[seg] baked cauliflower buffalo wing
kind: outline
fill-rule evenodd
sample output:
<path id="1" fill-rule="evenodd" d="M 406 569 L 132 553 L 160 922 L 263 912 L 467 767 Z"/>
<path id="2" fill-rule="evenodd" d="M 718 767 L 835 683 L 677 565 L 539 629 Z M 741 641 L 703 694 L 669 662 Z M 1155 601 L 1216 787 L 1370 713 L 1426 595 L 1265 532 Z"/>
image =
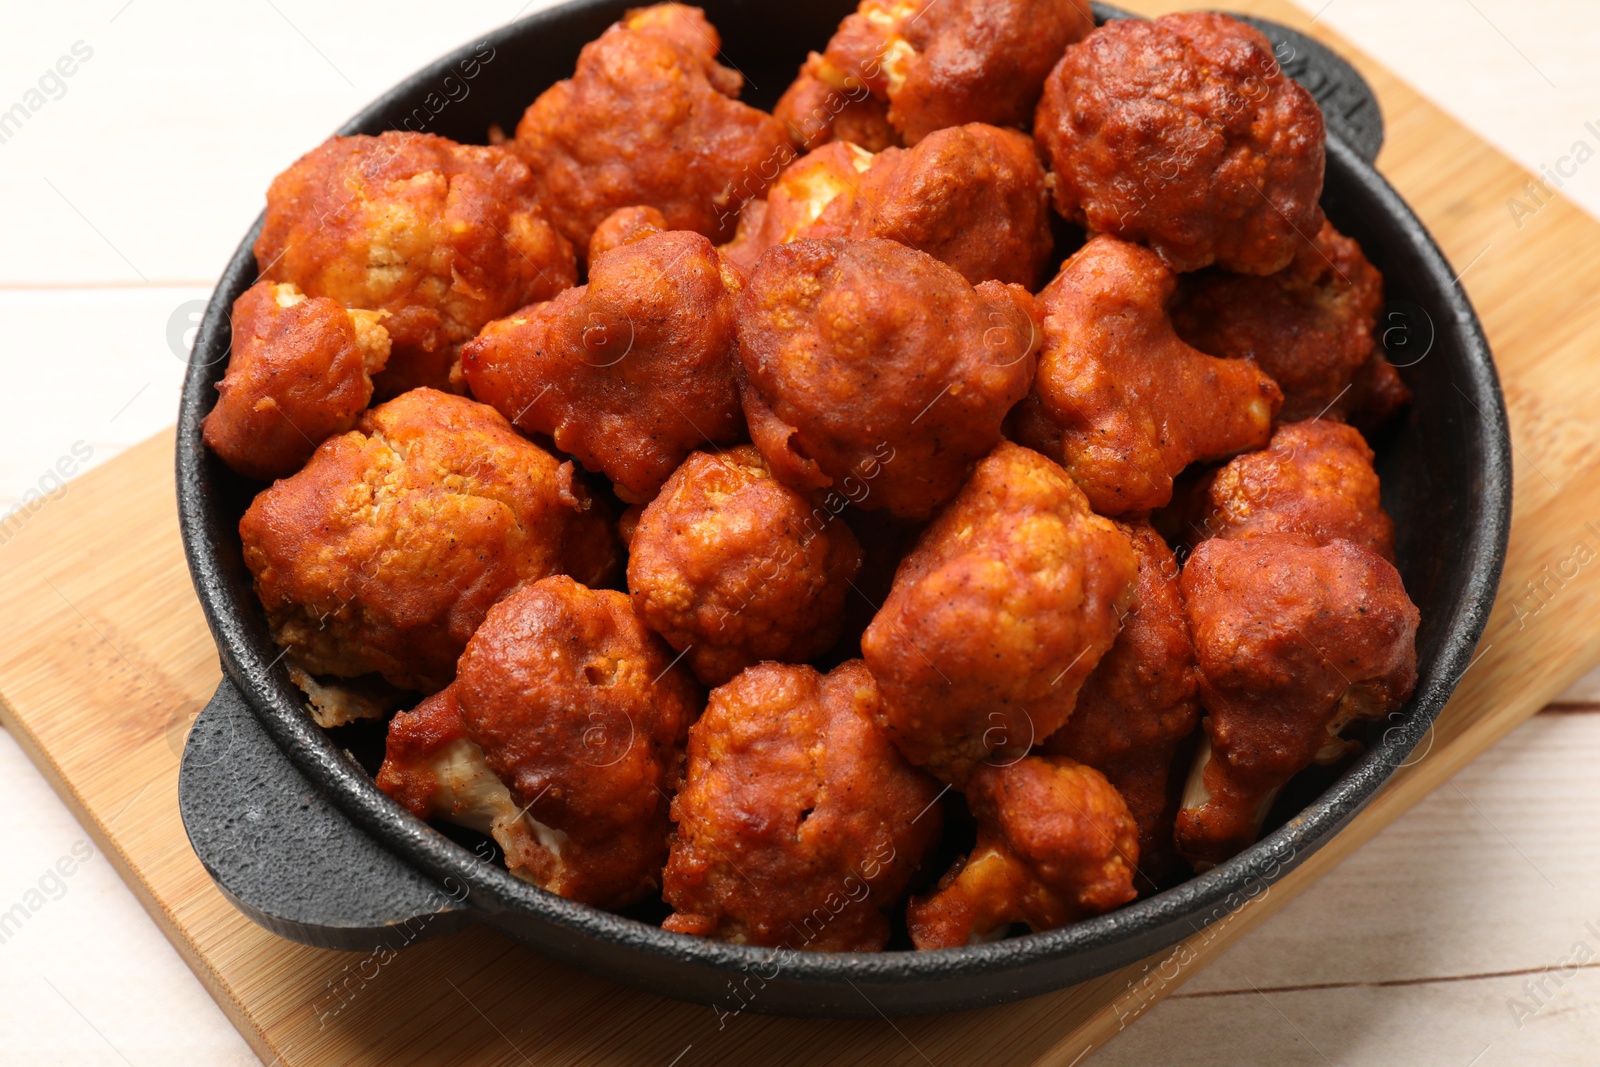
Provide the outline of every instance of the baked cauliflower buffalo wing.
<path id="1" fill-rule="evenodd" d="M 1063 470 L 1040 454 L 1004 442 L 980 463 L 962 492 L 931 525 L 897 571 L 891 593 L 861 639 L 864 657 L 882 692 L 882 720 L 907 758 L 959 787 L 990 754 L 1019 755 L 1059 730 L 1072 714 L 1080 687 L 1115 641 L 1124 615 L 1135 605 L 1138 562 L 1130 540 L 1108 520 L 1090 513 L 1088 501 Z"/>
<path id="2" fill-rule="evenodd" d="M 958 270 L 971 284 L 994 280 L 1036 288 L 1053 247 L 1044 173 L 1030 138 L 1016 131 L 975 124 L 940 130 L 911 149 L 890 148 L 874 156 L 856 145 L 835 141 L 789 166 L 769 191 L 766 201 L 748 204 L 737 238 L 726 249 L 733 261 L 748 272 L 767 247 L 804 238 L 890 239 L 925 252 Z"/>
<path id="3" fill-rule="evenodd" d="M 749 445 L 720 454 L 696 452 L 672 475 L 657 498 L 645 508 L 629 542 L 628 584 L 637 614 L 684 656 L 698 678 L 707 685 L 721 685 L 762 660 L 805 662 L 830 650 L 840 635 L 851 584 L 862 564 L 862 549 L 848 526 L 807 496 L 774 480 L 759 452 Z"/>
<path id="4" fill-rule="evenodd" d="M 783 123 L 795 148 L 802 152 L 810 152 L 832 141 L 844 141 L 872 152 L 901 145 L 901 139 L 889 122 L 887 102 L 876 97 L 866 83 L 838 69 L 818 53 L 812 51 L 797 77 L 775 106 L 773 115 Z"/>
<path id="5" fill-rule="evenodd" d="M 1189 779 L 1176 828 L 1177 849 L 1201 869 L 1220 863 L 1253 842 L 1280 788 L 1315 761 L 1331 761 L 1347 753 L 1353 745 L 1339 736 L 1350 723 L 1384 717 L 1407 701 L 1417 682 L 1415 638 L 1419 617 L 1394 567 L 1369 549 L 1342 539 L 1319 545 L 1306 535 L 1283 533 L 1233 539 L 1214 538 L 1199 545 L 1185 566 L 1181 583 L 1200 670 L 1205 740 Z"/>
<path id="6" fill-rule="evenodd" d="M 298 471 L 326 437 L 352 429 L 373 395 L 372 375 L 382 370 L 389 357 L 390 341 L 382 322 L 388 313 L 346 309 L 326 298 L 309 299 L 293 285 L 263 281 L 250 288 L 234 302 L 232 316 L 232 352 L 216 405 L 203 421 L 204 442 L 237 472 L 266 482 Z"/>
<path id="7" fill-rule="evenodd" d="M 508 867 L 517 876 L 540 885 L 551 880 L 561 864 L 562 834 L 525 812 L 488 765 L 481 747 L 467 735 L 454 684 L 390 719 L 384 760 L 376 779 L 377 786 L 418 818 L 465 826 L 492 837 L 502 850 Z"/>
<path id="8" fill-rule="evenodd" d="M 349 677 L 375 672 L 400 688 L 436 692 L 452 681 L 458 657 L 490 606 L 518 584 L 564 571 L 598 584 L 614 569 L 615 547 L 603 509 L 592 503 L 571 467 L 520 436 L 493 408 L 456 396 L 420 388 L 364 413 L 354 431 L 327 440 L 303 470 L 260 493 L 239 523 L 244 555 L 276 641 L 310 674 Z"/>
<path id="9" fill-rule="evenodd" d="M 618 247 L 669 230 L 664 214 L 654 208 L 641 205 L 618 209 L 610 215 L 596 228 L 589 241 L 587 262 L 592 265 L 604 254 Z"/>
<path id="10" fill-rule="evenodd" d="M 1237 539 L 1271 533 L 1296 533 L 1308 535 L 1320 545 L 1343 539 L 1359 544 L 1392 563 L 1394 559 L 1394 526 L 1381 504 L 1379 479 L 1373 467 L 1374 455 L 1361 434 L 1350 426 L 1321 419 L 1281 426 L 1265 450 L 1237 457 L 1214 474 L 1207 490 L 1210 510 L 1201 527 L 1205 536 Z"/>
<path id="11" fill-rule="evenodd" d="M 507 787 L 518 808 L 547 830 L 543 852 L 523 867 L 522 875 L 554 893 L 585 903 L 614 908 L 636 902 L 658 889 L 667 854 L 669 797 L 681 781 L 687 728 L 702 706 L 701 692 L 667 647 L 636 618 L 625 593 L 590 589 L 565 576 L 554 576 L 525 586 L 492 608 L 462 654 L 456 691 L 467 735 L 481 747 L 487 765 Z"/>
<path id="12" fill-rule="evenodd" d="M 811 231 L 824 211 L 832 207 L 834 216 L 846 216 L 858 198 L 862 177 L 880 157 L 856 144 L 836 141 L 810 153 L 785 168 L 761 200 L 752 200 L 743 207 L 734 239 L 720 249 L 725 257 L 748 275 L 767 248 L 812 236 Z"/>
<path id="13" fill-rule="evenodd" d="M 376 384 L 379 397 L 391 397 L 417 386 L 462 392 L 455 370 L 459 347 L 489 321 L 534 302 L 550 298 L 576 283 L 573 247 L 550 226 L 527 166 L 501 148 L 461 145 L 433 135 L 390 131 L 376 137 L 334 137 L 303 157 L 271 183 L 263 229 L 253 249 L 263 279 L 295 285 L 309 297 L 331 299 L 346 307 L 390 312 L 383 324 L 391 339 L 391 356 Z"/>
<path id="14" fill-rule="evenodd" d="M 781 121 L 736 100 L 743 78 L 717 62 L 721 39 L 699 8 L 663 4 L 633 11 L 582 50 L 574 76 L 548 89 L 526 110 L 511 146 L 528 164 L 548 198 L 557 227 L 576 248 L 586 248 L 595 229 L 617 208 L 647 206 L 660 210 L 670 230 L 692 230 L 721 241 L 730 238 L 742 203 L 758 197 L 794 153 Z"/>
<path id="15" fill-rule="evenodd" d="M 771 249 L 760 261 L 739 303 L 740 390 L 752 437 L 778 479 L 803 490 L 835 487 L 863 507 L 925 518 L 958 492 L 972 465 L 999 443 L 1004 414 L 1027 393 L 1038 344 L 1033 298 L 1022 288 L 988 281 L 974 289 L 957 272 L 927 255 L 887 240 L 801 241 Z"/>
<path id="16" fill-rule="evenodd" d="M 1044 346 L 1032 394 L 1017 414 L 1017 439 L 1063 464 L 1100 514 L 1117 515 L 1161 508 L 1171 500 L 1175 476 L 1195 461 L 1219 459 L 1266 444 L 1282 397 L 1276 385 L 1250 361 L 1217 359 L 1187 346 L 1176 335 L 1167 311 L 1177 278 L 1151 250 L 1103 235 L 1075 254 L 1039 298 L 1044 314 Z"/>
<path id="17" fill-rule="evenodd" d="M 973 122 L 1024 127 L 1031 121 L 1047 76 L 1068 45 L 1083 38 L 1095 25 L 1087 0 L 864 0 L 856 12 L 845 19 L 821 56 L 809 60 L 791 94 L 815 95 L 807 79 L 847 91 L 864 84 L 875 99 L 888 103 L 887 120 L 907 145 L 914 144 L 938 130 Z"/>
<path id="18" fill-rule="evenodd" d="M 1353 384 L 1364 369 L 1382 356 L 1377 353 L 1375 330 L 1383 302 L 1383 280 L 1355 243 L 1326 224 L 1313 242 L 1300 245 L 1289 268 L 1266 278 L 1211 270 L 1183 277 L 1173 309 L 1173 324 L 1184 341 L 1213 356 L 1251 359 L 1278 384 L 1286 397 L 1279 418 L 1289 423 L 1328 415 L 1339 417 L 1374 406 Z"/>
<path id="19" fill-rule="evenodd" d="M 547 434 L 588 469 L 604 473 L 629 503 L 648 502 L 687 454 L 701 445 L 737 441 L 745 432 L 734 375 L 738 278 L 724 267 L 711 243 L 699 234 L 680 230 L 647 235 L 603 253 L 591 266 L 588 284 L 491 324 L 462 351 L 463 372 L 475 396 L 496 408 L 522 430 Z"/>
<path id="20" fill-rule="evenodd" d="M 1268 275 L 1283 270 L 1324 224 L 1320 201 L 1325 169 L 1325 134 L 1322 113 L 1309 93 L 1281 71 L 1267 38 L 1229 15 L 1187 12 L 1152 20 L 1114 19 L 1068 50 L 1049 77 L 1035 122 L 1035 135 L 1055 177 L 1055 205 L 1064 216 L 1092 230 L 1149 245 L 1176 271 L 1194 271 L 1214 263 L 1240 273 Z"/>
<path id="21" fill-rule="evenodd" d="M 1123 797 L 1138 827 L 1140 888 L 1153 889 L 1179 866 L 1173 843 L 1174 820 L 1188 764 L 1179 760 L 1199 724 L 1198 673 L 1178 582 L 1179 567 L 1171 549 L 1147 523 L 1119 525 L 1138 555 L 1138 607 L 1127 616 L 1116 642 L 1082 686 L 1072 718 L 1043 744 L 1046 753 L 1067 756 L 1101 772 Z"/>
<path id="22" fill-rule="evenodd" d="M 1013 923 L 1025 923 L 1037 933 L 1117 908 L 1136 897 L 1133 879 L 1139 854 L 1135 821 L 1117 790 L 1098 771 L 1061 756 L 1029 756 L 1011 764 L 980 766 L 966 789 L 966 800 L 979 826 L 973 851 L 943 876 L 933 894 L 912 900 L 907 913 L 909 931 L 916 948 L 926 950 L 976 944 L 1003 938 Z"/>
<path id="23" fill-rule="evenodd" d="M 891 929 L 885 912 L 899 902 L 940 837 L 939 785 L 906 762 L 875 722 L 878 698 L 871 674 L 856 660 L 823 675 L 810 667 L 766 663 L 747 670 L 714 692 L 703 716 L 689 731 L 687 780 L 671 807 L 676 834 L 664 876 L 664 897 L 676 912 L 663 923 L 665 929 L 752 945 L 824 951 L 876 951 L 885 948 Z"/>

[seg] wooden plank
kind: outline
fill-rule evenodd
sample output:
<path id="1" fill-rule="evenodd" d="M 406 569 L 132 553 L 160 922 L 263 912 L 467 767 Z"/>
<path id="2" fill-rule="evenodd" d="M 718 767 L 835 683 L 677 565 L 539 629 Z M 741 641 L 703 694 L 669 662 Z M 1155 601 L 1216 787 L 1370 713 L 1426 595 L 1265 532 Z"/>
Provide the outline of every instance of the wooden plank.
<path id="1" fill-rule="evenodd" d="M 1165 1062 L 1181 1047 L 1187 1064 L 1282 1063 L 1376 1063 L 1464 1067 L 1488 1047 L 1474 1067 L 1591 1063 L 1600 1017 L 1600 989 L 1592 963 L 1600 958 L 1600 904 L 1589 889 L 1600 877 L 1600 837 L 1591 814 L 1600 806 L 1600 780 L 1592 772 L 1600 753 L 1600 715 L 1545 714 L 1532 718 L 1366 845 L 1090 1061 L 1097 1067 L 1126 1067 Z"/>
<path id="2" fill-rule="evenodd" d="M 1589 1064 L 1600 1034 L 1595 1018 L 1600 1001 L 1600 972 L 1585 967 L 1557 980 L 1537 974 L 1497 974 L 1444 983 L 1394 985 L 1372 984 L 1281 992 L 1253 991 L 1217 998 L 1174 998 L 1157 1009 L 1165 1015 L 1160 1031 L 1137 1028 L 1088 1062 L 1093 1067 L 1140 1067 L 1169 1062 L 1176 1034 L 1183 1034 L 1184 1067 L 1237 1067 L 1241 1064 L 1271 1064 L 1275 1067 L 1327 1067 L 1331 1064 L 1404 1064 L 1410 1067 L 1515 1067 Z M 1552 993 L 1541 1013 L 1526 1016 L 1520 1030 L 1507 1004 L 1527 1001 L 1526 983 L 1543 979 Z M 1438 1019 L 1449 1019 L 1448 1026 L 1428 1025 Z M 1548 1025 L 1559 1016 L 1561 1026 Z"/>
<path id="3" fill-rule="evenodd" d="M 1282 919 L 1300 915 L 1302 922 L 1274 921 L 1252 936 L 1254 950 L 1248 964 L 1230 953 L 1177 996 L 1207 995 L 1369 983 L 1419 983 L 1546 967 L 1564 956 L 1579 937 L 1593 941 L 1600 960 L 1600 934 L 1585 931 L 1588 923 L 1600 924 L 1600 900 L 1585 890 L 1600 878 L 1600 836 L 1593 832 L 1592 812 L 1600 809 L 1600 781 L 1593 769 L 1600 758 L 1600 720 L 1583 716 L 1535 716 L 1420 804 L 1284 910 Z M 1395 864 L 1400 855 L 1426 857 L 1424 863 Z"/>
<path id="4" fill-rule="evenodd" d="M 1472 267 L 1463 281 L 1482 312 L 1506 377 L 1515 430 L 1518 506 L 1506 588 L 1483 652 L 1424 753 L 1344 834 L 1273 891 L 1185 946 L 1182 966 L 1137 968 L 1021 1005 L 936 1019 L 819 1024 L 741 1016 L 721 1028 L 708 1010 L 629 992 L 558 966 L 483 929 L 418 947 L 385 964 L 291 945 L 254 928 L 221 899 L 185 845 L 175 806 L 176 758 L 169 739 L 198 709 L 217 679 L 215 655 L 193 599 L 177 542 L 170 486 L 170 441 L 160 437 L 89 475 L 29 517 L 0 559 L 0 687 L 6 723 L 98 839 L 150 911 L 264 1059 L 300 1064 L 355 1061 L 574 1064 L 655 1062 L 924 1063 L 1073 1064 L 1166 996 L 1600 659 L 1600 583 L 1582 570 L 1534 613 L 1521 598 L 1526 584 L 1562 562 L 1595 516 L 1585 510 L 1600 488 L 1600 439 L 1588 414 L 1600 398 L 1600 380 L 1587 359 L 1600 335 L 1600 262 L 1565 259 L 1561 274 L 1546 277 L 1544 267 L 1566 249 L 1594 245 L 1600 226 L 1564 203 L 1551 204 L 1519 232 L 1511 229 L 1503 201 L 1526 180 L 1521 172 L 1383 72 L 1363 63 L 1384 101 L 1392 138 L 1381 165 L 1432 227 L 1454 262 Z M 1306 17 L 1273 0 L 1238 5 L 1301 26 Z M 352 970 L 362 977 L 344 1003 L 330 992 Z"/>

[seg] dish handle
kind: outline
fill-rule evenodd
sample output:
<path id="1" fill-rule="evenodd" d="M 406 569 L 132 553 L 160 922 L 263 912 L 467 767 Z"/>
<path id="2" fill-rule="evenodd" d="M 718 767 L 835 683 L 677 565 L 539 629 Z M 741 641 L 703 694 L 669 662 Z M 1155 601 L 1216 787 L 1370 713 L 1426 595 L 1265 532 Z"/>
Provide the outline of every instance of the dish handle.
<path id="1" fill-rule="evenodd" d="M 192 847 L 223 895 L 256 923 L 287 939 L 321 948 L 379 953 L 461 929 L 468 919 L 465 887 L 440 883 L 397 858 L 364 833 L 304 778 L 265 732 L 232 682 L 225 677 L 190 731 L 180 767 L 179 802 L 181 816 Z"/>

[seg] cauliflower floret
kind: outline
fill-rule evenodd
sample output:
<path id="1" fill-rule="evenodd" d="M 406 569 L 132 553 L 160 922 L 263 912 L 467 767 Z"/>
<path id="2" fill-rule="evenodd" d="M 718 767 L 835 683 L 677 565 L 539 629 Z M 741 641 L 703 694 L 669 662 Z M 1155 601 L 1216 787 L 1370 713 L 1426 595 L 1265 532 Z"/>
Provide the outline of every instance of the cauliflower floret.
<path id="1" fill-rule="evenodd" d="M 302 468 L 324 439 L 351 430 L 375 393 L 372 377 L 384 369 L 391 351 L 390 335 L 382 323 L 390 312 L 347 309 L 326 298 L 310 299 L 294 285 L 261 281 L 237 298 L 232 309 L 232 351 L 225 378 L 216 386 L 220 397 L 202 425 L 206 444 L 235 471 L 264 482 L 291 475 Z"/>
<path id="2" fill-rule="evenodd" d="M 307 697 L 306 708 L 318 726 L 329 729 L 360 721 L 383 720 L 401 704 L 402 692 L 377 679 L 367 678 L 349 680 L 317 679 L 291 656 L 285 658 L 291 680 Z"/>
<path id="3" fill-rule="evenodd" d="M 746 204 L 735 239 L 723 249 L 731 260 L 748 274 L 768 247 L 807 238 L 890 239 L 924 252 L 957 269 L 973 286 L 989 279 L 1036 288 L 1052 249 L 1046 178 L 1032 140 L 1018 131 L 975 123 L 940 130 L 910 149 L 890 147 L 876 154 L 844 140 L 832 142 L 786 167 L 764 200 Z"/>
<path id="4" fill-rule="evenodd" d="M 669 229 L 693 230 L 718 240 L 730 238 L 741 204 L 762 195 L 777 169 L 794 156 L 784 125 L 771 115 L 737 101 L 742 76 L 717 62 L 721 37 L 700 9 L 678 4 L 660 4 L 630 13 L 582 50 L 573 76 L 550 87 L 527 109 L 509 146 L 525 160 L 546 196 L 556 227 L 579 249 L 587 248 L 595 229 L 618 208 L 647 205 L 660 211 Z"/>
<path id="5" fill-rule="evenodd" d="M 1133 878 L 1138 859 L 1137 826 L 1122 797 L 1099 772 L 1063 756 L 1030 756 L 1006 765 L 983 764 L 964 791 L 979 828 L 975 848 L 943 877 L 932 895 L 912 900 L 907 913 L 909 932 L 917 948 L 924 950 L 978 944 L 1003 938 L 1013 922 L 1024 922 L 1037 933 L 1114 909 L 1135 898 Z"/>
<path id="6" fill-rule="evenodd" d="M 389 131 L 377 137 L 334 137 L 304 156 L 272 182 L 262 231 L 253 248 L 263 279 L 294 284 L 309 297 L 330 299 L 344 306 L 390 312 L 384 323 L 392 347 L 386 365 L 373 384 L 379 398 L 391 398 L 418 386 L 463 392 L 457 361 L 460 346 L 488 322 L 534 302 L 550 299 L 576 283 L 574 247 L 556 233 L 529 168 L 505 148 L 458 144 L 434 135 Z"/>
<path id="7" fill-rule="evenodd" d="M 816 101 L 820 85 L 849 94 L 850 106 L 823 101 L 822 115 L 860 109 L 861 86 L 888 109 L 881 119 L 909 146 L 938 130 L 971 122 L 1021 126 L 1031 119 L 1050 71 L 1069 44 L 1081 40 L 1093 27 L 1093 15 L 1087 0 L 863 0 L 856 12 L 844 19 L 822 55 L 810 58 L 778 114 L 794 125 L 793 116 L 806 112 L 799 105 Z M 826 131 L 815 121 L 798 132 L 818 144 Z"/>
<path id="8" fill-rule="evenodd" d="M 560 844 L 558 864 L 532 871 L 542 888 L 571 900 L 603 908 L 624 907 L 659 893 L 670 837 L 669 798 L 681 782 L 688 725 L 702 709 L 705 697 L 669 648 L 638 620 L 625 593 L 587 588 L 562 575 L 527 585 L 491 609 L 461 658 L 456 690 L 467 737 L 481 746 L 486 765 L 503 781 L 521 810 L 568 836 Z"/>
<path id="9" fill-rule="evenodd" d="M 1381 719 L 1407 702 L 1417 683 L 1416 631 L 1420 617 L 1395 567 L 1364 546 L 1338 539 L 1322 544 L 1302 533 L 1264 533 L 1241 539 L 1213 538 L 1200 544 L 1186 564 L 1180 580 L 1199 667 L 1206 742 L 1195 763 L 1176 824 L 1177 849 L 1203 872 L 1253 843 L 1280 788 L 1314 762 L 1333 762 L 1357 746 L 1339 736 L 1352 721 Z"/>
<path id="10" fill-rule="evenodd" d="M 481 747 L 466 736 L 454 685 L 421 702 L 413 711 L 400 713 L 390 723 L 384 762 L 377 777 L 378 786 L 418 818 L 444 821 L 490 835 L 503 850 L 510 873 L 535 884 L 545 885 L 559 877 L 566 834 L 541 823 L 514 802 L 508 787 L 491 771 Z"/>

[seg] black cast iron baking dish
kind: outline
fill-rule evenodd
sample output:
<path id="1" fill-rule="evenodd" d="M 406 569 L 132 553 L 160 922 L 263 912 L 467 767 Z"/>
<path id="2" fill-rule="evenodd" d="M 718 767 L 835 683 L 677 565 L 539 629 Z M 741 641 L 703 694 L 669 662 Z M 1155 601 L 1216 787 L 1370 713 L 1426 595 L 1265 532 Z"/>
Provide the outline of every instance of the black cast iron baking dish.
<path id="1" fill-rule="evenodd" d="M 486 922 L 558 960 L 661 995 L 759 1012 L 827 1016 L 935 1013 L 1006 1002 L 1074 984 L 1158 952 L 1246 904 L 1338 833 L 1421 743 L 1472 658 L 1498 586 L 1510 516 L 1511 474 L 1506 416 L 1491 353 L 1474 312 L 1428 232 L 1371 165 L 1384 136 L 1375 100 L 1354 70 L 1322 47 L 1285 28 L 1257 22 L 1274 41 L 1286 69 L 1316 93 L 1330 119 L 1326 211 L 1339 229 L 1356 238 L 1387 279 L 1384 344 L 1417 396 L 1414 407 L 1378 450 L 1385 502 L 1397 522 L 1399 567 L 1423 617 L 1419 634 L 1420 684 L 1410 705 L 1373 730 L 1367 753 L 1313 797 L 1302 793 L 1256 846 L 1210 872 L 1111 914 L 1062 929 L 983 946 L 930 953 L 784 955 L 664 932 L 654 925 L 568 902 L 527 885 L 406 813 L 379 791 L 351 753 L 313 724 L 273 645 L 241 557 L 236 523 L 257 488 L 230 472 L 203 449 L 199 428 L 227 363 L 230 304 L 257 276 L 248 233 L 217 286 L 194 347 L 183 395 L 177 447 L 177 486 L 183 537 L 195 586 L 218 647 L 226 677 L 189 735 L 179 797 L 190 840 L 220 888 L 254 920 L 288 938 L 332 948 L 371 950 Z M 627 0 L 582 0 L 517 21 L 442 59 L 393 88 L 339 132 L 371 134 L 402 127 L 480 143 L 492 122 L 509 131 L 538 92 L 570 72 L 580 49 L 630 6 Z M 803 5 L 752 0 L 702 0 L 725 39 L 726 61 L 747 75 L 746 100 L 770 107 L 810 48 L 824 42 L 855 0 Z M 759 993 L 730 1001 L 730 980 Z"/>

